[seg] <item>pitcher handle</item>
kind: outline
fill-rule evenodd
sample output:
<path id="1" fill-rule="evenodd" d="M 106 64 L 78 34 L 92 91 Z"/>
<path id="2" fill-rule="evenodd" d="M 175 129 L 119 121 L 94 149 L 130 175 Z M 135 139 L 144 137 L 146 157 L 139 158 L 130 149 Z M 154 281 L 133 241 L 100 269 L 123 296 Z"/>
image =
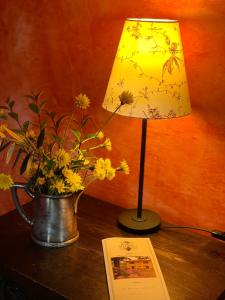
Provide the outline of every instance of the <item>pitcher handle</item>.
<path id="1" fill-rule="evenodd" d="M 25 212 L 23 208 L 20 203 L 17 192 L 18 187 L 20 189 L 24 189 L 25 192 L 32 198 L 36 197 L 30 191 L 26 189 L 26 185 L 21 183 L 15 183 L 11 188 L 11 193 L 13 201 L 17 210 L 20 215 L 28 224 L 33 225 L 33 220 L 32 220 L 28 217 L 27 217 Z"/>

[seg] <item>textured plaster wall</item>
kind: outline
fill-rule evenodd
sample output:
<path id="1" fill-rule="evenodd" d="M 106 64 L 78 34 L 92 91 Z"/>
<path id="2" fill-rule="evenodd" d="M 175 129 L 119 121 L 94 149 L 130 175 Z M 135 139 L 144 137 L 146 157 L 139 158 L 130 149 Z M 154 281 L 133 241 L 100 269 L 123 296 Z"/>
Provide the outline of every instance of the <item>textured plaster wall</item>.
<path id="1" fill-rule="evenodd" d="M 189 117 L 172 120 L 150 121 L 148 127 L 144 197 L 144 206 L 158 211 L 164 220 L 181 224 L 189 224 L 215 228 L 225 229 L 225 87 L 225 58 L 224 54 L 225 36 L 225 2 L 221 0 L 181 0 L 177 1 L 171 0 L 84 0 L 80 1 L 68 0 L 33 1 L 25 0 L 0 0 L 0 102 L 10 95 L 17 100 L 17 108 L 23 115 L 24 120 L 32 117 L 24 107 L 23 95 L 31 91 L 43 91 L 50 102 L 50 108 L 65 111 L 71 107 L 73 96 L 84 91 L 92 100 L 92 111 L 100 124 L 108 115 L 101 106 L 125 17 L 146 17 L 178 19 L 180 23 L 193 112 Z M 137 200 L 139 158 L 141 126 L 140 120 L 116 116 L 107 128 L 106 133 L 111 137 L 113 144 L 113 151 L 110 156 L 116 164 L 123 158 L 127 158 L 131 171 L 130 176 L 119 175 L 114 181 L 97 182 L 88 188 L 87 193 L 108 201 L 127 207 L 135 207 Z M 5 197 L 6 193 L 0 193 L 0 214 L 4 213 L 14 206 Z M 3 169 L 4 158 L 1 157 L 1 165 Z"/>

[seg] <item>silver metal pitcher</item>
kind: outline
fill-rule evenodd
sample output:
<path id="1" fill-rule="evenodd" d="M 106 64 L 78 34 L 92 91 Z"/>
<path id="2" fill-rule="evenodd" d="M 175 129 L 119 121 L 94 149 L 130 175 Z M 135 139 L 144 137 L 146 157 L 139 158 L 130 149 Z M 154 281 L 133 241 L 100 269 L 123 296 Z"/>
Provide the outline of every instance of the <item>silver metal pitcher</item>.
<path id="1" fill-rule="evenodd" d="M 74 242 L 79 238 L 79 233 L 77 227 L 77 208 L 78 200 L 80 195 L 74 194 L 70 194 L 61 196 L 57 196 L 41 195 L 36 196 L 25 188 L 25 184 L 17 183 L 12 186 L 11 191 L 13 200 L 17 210 L 21 216 L 26 222 L 32 226 L 32 233 L 31 235 L 34 242 L 42 246 L 49 247 L 63 247 L 69 245 Z M 32 220 L 27 216 L 23 208 L 20 203 L 17 192 L 17 189 L 23 189 L 29 196 L 33 198 L 33 204 L 34 216 Z"/>

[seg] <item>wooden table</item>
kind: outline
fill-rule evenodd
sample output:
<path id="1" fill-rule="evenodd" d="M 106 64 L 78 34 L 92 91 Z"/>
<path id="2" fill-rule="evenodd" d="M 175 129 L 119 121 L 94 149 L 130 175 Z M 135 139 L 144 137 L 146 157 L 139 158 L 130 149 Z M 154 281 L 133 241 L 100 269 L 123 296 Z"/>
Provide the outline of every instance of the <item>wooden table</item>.
<path id="1" fill-rule="evenodd" d="M 15 210 L 1 217 L 0 222 L 0 273 L 2 289 L 7 292 L 8 296 L 7 300 L 16 299 L 21 300 L 32 299 L 37 300 L 54 299 L 97 300 L 109 300 L 101 241 L 103 238 L 115 236 L 133 236 L 118 229 L 116 225 L 116 219 L 122 208 L 84 195 L 79 204 L 78 223 L 80 234 L 79 240 L 69 247 L 57 249 L 47 249 L 36 245 L 30 240 L 29 226 L 19 216 Z M 184 230 L 178 229 L 162 229 L 156 233 L 149 235 L 156 253 L 170 296 L 172 300 L 216 300 L 225 289 L 225 242 L 220 241 Z M 27 211 L 31 211 L 31 203 L 24 206 Z M 4 299 L 2 290 L 0 299 Z"/>

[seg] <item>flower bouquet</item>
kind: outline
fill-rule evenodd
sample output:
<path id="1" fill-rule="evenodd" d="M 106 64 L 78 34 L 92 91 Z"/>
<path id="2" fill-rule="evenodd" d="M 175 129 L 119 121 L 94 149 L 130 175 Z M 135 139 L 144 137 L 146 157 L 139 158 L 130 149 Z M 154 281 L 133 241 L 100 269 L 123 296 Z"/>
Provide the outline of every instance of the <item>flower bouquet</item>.
<path id="1" fill-rule="evenodd" d="M 112 147 L 110 139 L 108 137 L 104 139 L 103 128 L 114 113 L 109 118 L 99 130 L 95 128 L 91 133 L 87 133 L 85 129 L 92 120 L 88 114 L 84 113 L 90 105 L 90 99 L 85 95 L 79 94 L 74 100 L 74 106 L 70 114 L 58 115 L 45 109 L 46 101 L 41 101 L 41 95 L 39 93 L 25 96 L 28 101 L 28 107 L 34 113 L 36 117 L 34 121 L 28 120 L 22 123 L 17 112 L 14 110 L 15 100 L 7 99 L 5 105 L 0 106 L 0 151 L 7 151 L 6 158 L 7 165 L 14 158 L 13 168 L 20 162 L 20 175 L 24 175 L 28 178 L 26 188 L 31 190 L 36 194 L 58 195 L 77 192 L 84 190 L 87 185 L 95 179 L 113 179 L 117 171 L 121 171 L 128 175 L 130 169 L 124 159 L 120 165 L 115 168 L 112 166 L 109 158 L 105 159 L 96 155 L 96 150 L 103 148 L 111 152 Z M 10 188 L 13 183 L 12 177 L 0 172 L 0 189 L 6 190 Z M 121 101 L 121 105 L 131 103 L 132 95 L 128 92 L 123 92 L 120 97 Z M 17 129 L 12 130 L 7 123 L 8 118 L 13 119 L 17 125 Z"/>
<path id="2" fill-rule="evenodd" d="M 124 92 L 119 96 L 120 104 L 116 109 L 99 129 L 90 125 L 94 124 L 92 119 L 86 112 L 91 102 L 86 95 L 81 94 L 74 98 L 74 103 L 71 113 L 59 115 L 46 109 L 46 101 L 41 100 L 41 93 L 27 95 L 28 107 L 34 114 L 34 119 L 22 122 L 18 114 L 15 110 L 15 101 L 7 99 L 4 105 L 0 106 L 0 152 L 6 153 L 6 163 L 12 163 L 12 167 L 19 167 L 19 174 L 26 177 L 26 184 L 14 183 L 11 176 L 0 171 L 0 189 L 6 190 L 11 189 L 12 197 L 18 211 L 23 219 L 32 226 L 32 238 L 37 244 L 48 247 L 62 247 L 73 243 L 79 236 L 76 217 L 78 199 L 90 183 L 97 179 L 102 180 L 106 179 L 111 180 L 115 177 L 116 172 L 123 172 L 129 175 L 129 168 L 125 160 L 122 160 L 119 166 L 113 167 L 109 158 L 104 158 L 97 155 L 98 150 L 103 149 L 111 151 L 112 147 L 110 139 L 104 136 L 103 129 L 118 109 L 122 106 L 133 102 L 133 96 L 128 92 Z M 17 193 L 18 188 L 24 189 L 27 194 L 34 198 L 34 220 L 27 217 L 20 203 Z M 9 119 L 16 123 L 17 129 L 11 129 Z M 86 131 L 91 127 L 91 132 Z"/>

